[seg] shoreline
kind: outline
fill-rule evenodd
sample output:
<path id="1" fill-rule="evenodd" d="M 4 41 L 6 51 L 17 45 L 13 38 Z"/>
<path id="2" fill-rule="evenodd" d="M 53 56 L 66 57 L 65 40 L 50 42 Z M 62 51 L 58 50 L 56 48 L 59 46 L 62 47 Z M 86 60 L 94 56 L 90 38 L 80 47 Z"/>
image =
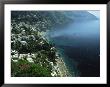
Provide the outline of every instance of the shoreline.
<path id="1" fill-rule="evenodd" d="M 71 77 L 72 76 L 69 72 L 69 71 L 66 66 L 65 63 L 62 58 L 57 58 L 56 60 L 56 64 L 58 76 L 63 77 Z"/>

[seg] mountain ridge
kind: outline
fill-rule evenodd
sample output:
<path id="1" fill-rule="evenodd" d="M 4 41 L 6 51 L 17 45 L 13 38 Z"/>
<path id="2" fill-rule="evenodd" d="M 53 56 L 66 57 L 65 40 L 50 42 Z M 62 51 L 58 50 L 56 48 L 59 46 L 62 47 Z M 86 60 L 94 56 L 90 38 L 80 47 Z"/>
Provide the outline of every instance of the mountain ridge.
<path id="1" fill-rule="evenodd" d="M 100 18 L 98 18 L 94 15 L 86 11 L 66 11 L 68 12 L 64 12 L 64 16 L 65 15 L 69 18 L 73 19 L 75 21 L 82 21 L 87 20 L 85 21 L 90 20 L 96 20 Z"/>

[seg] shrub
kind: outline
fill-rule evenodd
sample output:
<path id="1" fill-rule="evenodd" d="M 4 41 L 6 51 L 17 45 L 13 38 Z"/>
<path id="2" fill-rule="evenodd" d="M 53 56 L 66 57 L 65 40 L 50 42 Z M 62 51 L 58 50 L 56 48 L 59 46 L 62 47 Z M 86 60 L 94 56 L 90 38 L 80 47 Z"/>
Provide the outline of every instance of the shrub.
<path id="1" fill-rule="evenodd" d="M 12 77 L 16 76 L 17 77 L 50 77 L 51 75 L 51 71 L 49 70 L 47 69 L 49 68 L 43 67 L 41 65 L 33 63 L 28 62 L 27 60 L 19 59 L 18 62 L 13 62 L 13 59 L 11 62 L 11 73 Z"/>

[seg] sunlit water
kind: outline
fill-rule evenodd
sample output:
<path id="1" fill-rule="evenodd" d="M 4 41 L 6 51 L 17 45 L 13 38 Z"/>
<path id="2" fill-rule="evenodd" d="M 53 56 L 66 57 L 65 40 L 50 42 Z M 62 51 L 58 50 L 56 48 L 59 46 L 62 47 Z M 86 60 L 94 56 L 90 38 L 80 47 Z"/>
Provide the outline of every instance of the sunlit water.
<path id="1" fill-rule="evenodd" d="M 63 56 L 63 60 L 64 60 L 69 70 L 73 76 L 100 76 L 100 29 L 99 20 L 90 20 L 88 21 L 74 22 L 66 26 L 62 27 L 58 27 L 51 30 L 48 34 L 48 35 L 50 39 L 55 45 L 59 51 L 62 56 Z"/>

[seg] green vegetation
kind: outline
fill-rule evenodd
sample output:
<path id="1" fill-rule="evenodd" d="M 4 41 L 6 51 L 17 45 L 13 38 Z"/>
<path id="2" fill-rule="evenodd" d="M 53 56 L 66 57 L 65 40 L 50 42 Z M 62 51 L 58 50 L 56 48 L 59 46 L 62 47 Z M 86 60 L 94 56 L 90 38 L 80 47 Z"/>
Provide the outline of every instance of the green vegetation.
<path id="1" fill-rule="evenodd" d="M 66 17 L 66 16 L 61 13 L 63 12 L 53 11 L 52 12 L 46 11 L 12 11 L 11 14 L 11 76 L 22 77 L 47 77 L 51 76 L 52 70 L 56 62 L 56 59 L 60 56 L 56 54 L 57 51 L 53 43 L 50 43 L 45 37 L 45 35 L 47 31 L 48 30 L 53 29 L 51 28 L 57 25 L 58 26 L 63 25 L 70 22 L 71 20 Z"/>
<path id="2" fill-rule="evenodd" d="M 40 66 L 39 64 L 31 63 L 26 60 L 24 60 L 20 59 L 20 60 L 17 61 L 19 62 L 13 62 L 13 60 L 11 64 L 12 66 L 11 70 L 12 72 L 12 76 L 13 76 L 20 77 L 18 76 L 25 77 L 39 77 L 43 76 L 47 77 L 51 76 L 51 70 L 48 68 Z"/>

